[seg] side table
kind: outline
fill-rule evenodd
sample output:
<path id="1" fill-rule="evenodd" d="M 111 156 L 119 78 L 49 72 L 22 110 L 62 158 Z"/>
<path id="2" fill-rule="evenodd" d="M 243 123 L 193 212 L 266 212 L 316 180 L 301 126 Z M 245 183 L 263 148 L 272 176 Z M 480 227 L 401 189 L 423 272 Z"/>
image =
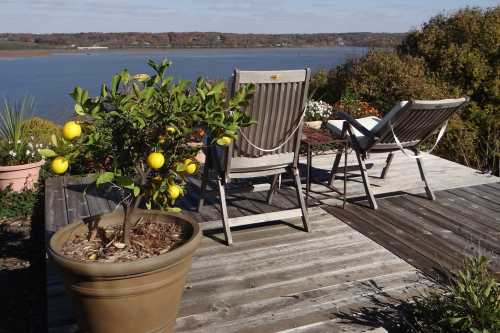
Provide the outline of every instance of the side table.
<path id="1" fill-rule="evenodd" d="M 303 130 L 303 135 L 301 141 L 301 145 L 305 146 L 307 155 L 306 170 L 306 206 L 308 202 L 311 184 L 311 171 L 313 147 L 316 150 L 321 150 L 321 146 L 328 146 L 330 150 L 332 145 L 336 148 L 341 147 L 344 149 L 337 151 L 337 154 L 342 154 L 342 150 L 344 153 L 344 161 L 343 192 L 341 192 L 336 188 L 327 184 L 321 184 L 342 195 L 342 207 L 345 208 L 346 196 L 346 183 L 347 177 L 346 173 L 347 165 L 347 140 L 333 135 L 328 129 L 313 129 L 306 126 Z"/>

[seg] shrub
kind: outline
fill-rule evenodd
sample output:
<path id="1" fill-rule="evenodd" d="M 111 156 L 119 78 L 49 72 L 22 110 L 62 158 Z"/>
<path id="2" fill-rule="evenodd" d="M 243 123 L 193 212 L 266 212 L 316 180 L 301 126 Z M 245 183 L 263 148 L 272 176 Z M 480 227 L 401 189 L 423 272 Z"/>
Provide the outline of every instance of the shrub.
<path id="1" fill-rule="evenodd" d="M 413 99 L 430 99 L 450 97 L 451 92 L 445 85 L 428 77 L 425 70 L 425 63 L 421 59 L 409 56 L 400 57 L 397 53 L 392 52 L 372 50 L 365 56 L 357 60 L 351 60 L 331 71 L 328 76 L 328 86 L 330 90 L 329 100 L 336 103 L 347 91 L 352 91 L 362 99 L 383 113 L 388 112 L 397 101 Z"/>
<path id="2" fill-rule="evenodd" d="M 500 98 L 499 58 L 500 32 L 500 6 L 488 9 L 466 8 L 449 15 L 438 15 L 432 18 L 419 30 L 411 32 L 402 43 L 399 49 L 400 54 L 421 57 L 429 71 L 443 80 L 461 88 L 473 100 L 480 104 L 498 102 Z"/>
<path id="3" fill-rule="evenodd" d="M 30 138 L 34 144 L 39 144 L 48 145 L 51 143 L 51 139 L 52 135 L 59 135 L 61 130 L 60 126 L 46 119 L 34 116 L 24 121 L 23 125 L 24 131 L 23 135 L 26 139 Z"/>
<path id="4" fill-rule="evenodd" d="M 328 71 L 323 69 L 313 73 L 310 80 L 309 93 L 311 99 L 318 100 L 322 100 L 329 95 L 328 84 Z"/>
<path id="5" fill-rule="evenodd" d="M 463 270 L 458 273 L 449 286 L 440 292 L 433 292 L 426 296 L 416 298 L 414 305 L 410 310 L 408 323 L 413 331 L 425 333 L 489 333 L 500 332 L 500 286 L 494 277 L 489 274 L 487 267 L 488 262 L 484 256 L 468 261 Z"/>
<path id="6" fill-rule="evenodd" d="M 497 159 L 500 154 L 500 68 L 499 64 L 500 26 L 500 5 L 489 9 L 466 8 L 449 15 L 438 15 L 432 18 L 419 30 L 415 30 L 408 35 L 399 48 L 399 53 L 403 56 L 414 56 L 423 59 L 429 75 L 446 82 L 471 97 L 472 102 L 461 116 L 463 128 L 457 129 L 446 138 L 448 150 L 439 149 L 439 152 L 445 156 L 459 156 L 458 161 L 477 168 L 488 171 L 498 170 Z M 459 137 L 465 130 L 469 136 L 468 141 L 469 146 L 463 147 L 457 145 Z M 471 152 L 471 154 L 464 154 L 463 150 Z"/>

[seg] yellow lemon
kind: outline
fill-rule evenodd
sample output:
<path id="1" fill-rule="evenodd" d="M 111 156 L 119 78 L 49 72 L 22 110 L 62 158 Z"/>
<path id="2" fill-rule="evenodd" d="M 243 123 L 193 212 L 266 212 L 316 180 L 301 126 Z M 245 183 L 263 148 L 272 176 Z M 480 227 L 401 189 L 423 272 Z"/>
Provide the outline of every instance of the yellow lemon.
<path id="1" fill-rule="evenodd" d="M 189 174 L 192 174 L 196 172 L 197 168 L 197 167 L 196 163 L 191 160 L 189 158 L 184 161 L 185 172 Z"/>
<path id="2" fill-rule="evenodd" d="M 181 187 L 175 184 L 173 184 L 168 187 L 167 192 L 169 197 L 174 200 L 178 198 L 181 192 Z"/>
<path id="3" fill-rule="evenodd" d="M 152 152 L 154 153 L 150 153 L 147 158 L 147 163 L 150 168 L 155 169 L 159 169 L 164 165 L 165 161 L 165 159 L 162 153 L 158 152 Z"/>
<path id="4" fill-rule="evenodd" d="M 51 170 L 56 174 L 61 174 L 65 173 L 69 166 L 69 163 L 67 159 L 62 156 L 57 156 L 51 163 Z"/>
<path id="5" fill-rule="evenodd" d="M 228 136 L 224 136 L 222 137 L 217 140 L 217 144 L 222 145 L 222 146 L 230 144 L 232 142 L 232 138 Z"/>
<path id="6" fill-rule="evenodd" d="M 176 133 L 177 129 L 174 127 L 170 126 L 166 128 L 166 132 L 170 134 L 172 134 Z"/>
<path id="7" fill-rule="evenodd" d="M 70 141 L 80 136 L 81 134 L 81 126 L 74 121 L 70 121 L 66 123 L 65 124 L 63 128 L 63 136 L 65 139 Z"/>

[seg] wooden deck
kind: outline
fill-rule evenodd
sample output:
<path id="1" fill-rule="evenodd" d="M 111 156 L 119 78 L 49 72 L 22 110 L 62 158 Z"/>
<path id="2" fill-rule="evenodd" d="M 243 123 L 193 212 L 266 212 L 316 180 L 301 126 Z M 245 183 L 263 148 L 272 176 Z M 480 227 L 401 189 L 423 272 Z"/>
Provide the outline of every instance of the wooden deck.
<path id="1" fill-rule="evenodd" d="M 409 195 L 379 199 L 379 210 L 375 211 L 360 205 L 347 205 L 345 209 L 324 206 L 327 211 L 405 260 L 434 277 L 439 272 L 445 275 L 458 269 L 463 265 L 464 259 L 477 255 L 483 255 L 491 259 L 490 268 L 500 281 L 500 183 L 489 184 L 446 190 L 437 192 L 438 200 L 433 203 L 419 196 Z"/>
<path id="2" fill-rule="evenodd" d="M 348 193 L 351 202 L 344 210 L 337 207 L 338 195 L 319 185 L 313 185 L 313 199 L 309 200 L 313 233 L 303 233 L 299 219 L 291 219 L 249 228 L 239 228 L 233 234 L 235 245 L 229 248 L 220 243 L 224 236 L 220 233 L 220 214 L 215 198 L 210 199 L 202 214 L 195 214 L 206 231 L 201 247 L 196 253 L 178 318 L 176 332 L 363 332 L 381 324 L 360 325 L 354 320 L 347 320 L 343 314 L 352 314 L 362 307 L 378 306 L 406 299 L 432 283 L 419 270 L 432 275 L 453 268 L 467 256 L 484 248 L 495 261 L 492 267 L 497 268 L 500 218 L 498 199 L 500 192 L 499 178 L 483 175 L 469 168 L 432 156 L 425 160 L 430 183 L 437 191 L 438 202 L 431 202 L 414 195 L 423 191 L 415 161 L 396 155 L 387 180 L 378 179 L 385 157 L 374 155 L 370 172 L 381 209 L 376 212 L 363 207 L 362 184 L 353 171 L 349 174 Z M 46 229 L 48 235 L 75 218 L 106 212 L 115 207 L 117 198 L 91 187 L 83 194 L 85 180 L 61 177 L 48 180 L 46 202 Z M 297 207 L 295 193 L 284 185 L 271 205 L 264 204 L 266 184 L 253 186 L 255 192 L 230 197 L 229 214 L 234 217 L 252 213 L 268 213 L 285 208 Z M 49 264 L 48 271 L 48 317 L 50 332 L 76 332 L 71 311 L 60 280 Z M 313 158 L 315 177 L 326 180 L 333 159 L 332 154 Z M 189 212 L 197 200 L 195 179 L 190 194 L 182 202 Z"/>

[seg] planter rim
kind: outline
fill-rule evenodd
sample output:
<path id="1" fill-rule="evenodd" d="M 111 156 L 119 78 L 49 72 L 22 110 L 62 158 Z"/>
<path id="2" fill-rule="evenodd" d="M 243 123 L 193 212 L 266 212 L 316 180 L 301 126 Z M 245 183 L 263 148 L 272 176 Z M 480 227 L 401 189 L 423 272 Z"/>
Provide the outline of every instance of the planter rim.
<path id="1" fill-rule="evenodd" d="M 0 166 L 0 172 L 16 171 L 18 170 L 29 169 L 39 167 L 45 164 L 45 160 L 42 159 L 42 160 L 35 162 L 24 164 L 15 165 L 9 166 Z"/>
<path id="2" fill-rule="evenodd" d="M 166 269 L 178 263 L 191 254 L 196 250 L 201 240 L 201 230 L 198 223 L 190 216 L 184 213 L 169 213 L 156 210 L 147 210 L 139 209 L 137 215 L 146 214 L 161 215 L 174 218 L 186 222 L 192 226 L 193 231 L 190 237 L 180 246 L 169 252 L 149 258 L 126 262 L 115 263 L 95 262 L 83 262 L 61 255 L 54 247 L 54 242 L 64 237 L 65 234 L 70 233 L 79 227 L 84 223 L 82 219 L 78 219 L 58 230 L 50 239 L 48 248 L 48 252 L 52 259 L 65 269 L 68 269 L 79 275 L 109 278 L 119 278 L 127 275 L 146 274 L 161 269 Z M 108 213 L 101 216 L 109 216 L 122 213 Z"/>

